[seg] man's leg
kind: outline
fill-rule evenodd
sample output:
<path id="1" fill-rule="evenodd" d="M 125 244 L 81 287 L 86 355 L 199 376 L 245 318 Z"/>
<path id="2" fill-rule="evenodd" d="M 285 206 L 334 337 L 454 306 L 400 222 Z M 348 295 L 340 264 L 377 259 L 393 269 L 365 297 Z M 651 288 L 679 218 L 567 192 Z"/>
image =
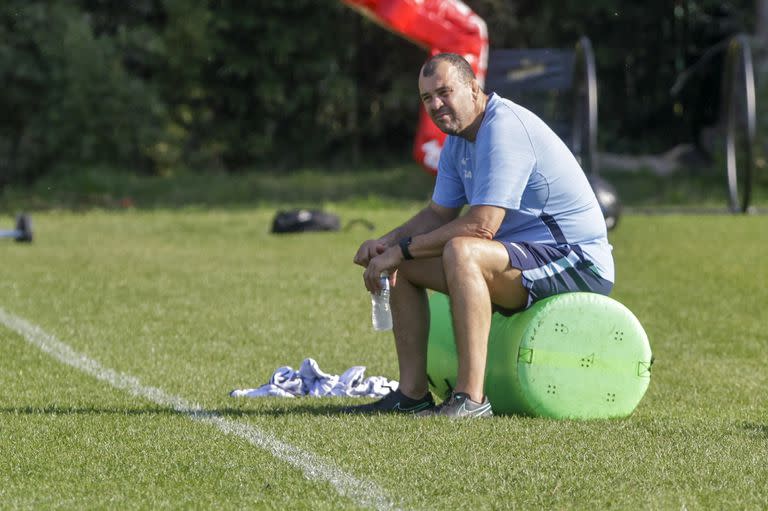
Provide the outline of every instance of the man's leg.
<path id="1" fill-rule="evenodd" d="M 473 401 L 480 403 L 484 401 L 484 378 L 487 355 L 487 348 L 492 312 L 492 303 L 511 309 L 523 308 L 527 303 L 528 293 L 523 285 L 521 271 L 511 267 L 507 250 L 501 243 L 477 238 L 460 237 L 450 240 L 445 246 L 442 261 L 450 301 L 459 366 L 455 391 L 467 393 Z"/>
<path id="2" fill-rule="evenodd" d="M 465 237 L 452 239 L 446 246 L 442 257 L 407 261 L 398 268 L 396 284 L 391 290 L 390 301 L 392 309 L 394 333 L 400 373 L 399 388 L 391 402 L 353 407 L 353 411 L 361 412 L 392 411 L 398 400 L 405 399 L 420 403 L 428 390 L 427 369 L 427 350 L 429 330 L 429 309 L 426 290 L 431 289 L 450 295 L 457 349 L 459 356 L 459 375 L 455 391 L 468 393 L 473 401 L 483 402 L 483 385 L 488 336 L 491 314 L 491 301 L 506 308 L 515 309 L 527 304 L 527 290 L 523 289 L 520 271 L 511 267 L 505 247 L 497 242 Z M 408 411 L 402 407 L 398 411 Z"/>
<path id="3" fill-rule="evenodd" d="M 426 289 L 431 289 L 446 293 L 448 289 L 443 271 L 443 264 L 440 258 L 407 261 L 398 268 L 396 284 L 391 290 L 390 299 L 393 318 L 393 328 L 400 372 L 399 390 L 408 397 L 420 398 L 428 391 L 427 370 L 427 346 L 429 331 L 429 308 Z"/>
<path id="4" fill-rule="evenodd" d="M 393 327 L 400 372 L 399 379 L 399 388 L 373 403 L 348 407 L 341 411 L 345 413 L 415 413 L 428 411 L 435 406 L 432 396 L 428 391 L 427 368 L 427 348 L 429 329 L 429 310 L 426 289 L 433 289 L 443 292 L 447 291 L 441 258 L 406 261 L 398 268 L 396 282 L 390 292 L 390 301 L 393 318 Z"/>

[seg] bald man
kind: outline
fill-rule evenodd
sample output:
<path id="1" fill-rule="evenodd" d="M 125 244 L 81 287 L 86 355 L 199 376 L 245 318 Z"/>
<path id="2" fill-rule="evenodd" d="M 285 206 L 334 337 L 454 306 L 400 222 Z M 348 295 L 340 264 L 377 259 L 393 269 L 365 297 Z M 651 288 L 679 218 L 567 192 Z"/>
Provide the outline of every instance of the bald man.
<path id="1" fill-rule="evenodd" d="M 347 408 L 348 413 L 405 413 L 463 418 L 492 417 L 492 407 L 483 390 L 491 313 L 513 314 L 546 297 L 568 292 L 610 293 L 614 282 L 614 267 L 604 219 L 595 196 L 579 164 L 562 140 L 538 117 L 526 109 L 495 94 L 484 94 L 469 64 L 458 54 L 437 54 L 424 63 L 418 81 L 420 97 L 434 123 L 448 135 L 440 157 L 436 182 L 431 202 L 408 221 L 378 239 L 363 242 L 353 260 L 365 268 L 364 280 L 367 290 L 377 293 L 381 289 L 380 274 L 390 273 L 393 328 L 400 373 L 400 388 L 374 403 Z M 458 359 L 457 381 L 452 393 L 437 407 L 429 390 L 426 369 L 429 326 L 428 288 L 449 295 Z"/>

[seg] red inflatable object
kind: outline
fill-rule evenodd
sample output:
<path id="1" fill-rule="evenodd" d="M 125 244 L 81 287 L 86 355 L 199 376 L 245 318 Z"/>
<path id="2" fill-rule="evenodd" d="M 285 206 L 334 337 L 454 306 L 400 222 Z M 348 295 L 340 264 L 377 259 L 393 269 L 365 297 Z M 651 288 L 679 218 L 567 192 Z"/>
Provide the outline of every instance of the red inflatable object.
<path id="1" fill-rule="evenodd" d="M 341 0 L 346 4 L 390 31 L 399 35 L 427 49 L 431 55 L 446 52 L 456 53 L 465 57 L 472 66 L 482 86 L 486 74 L 488 54 L 488 36 L 485 22 L 460 0 Z M 414 158 L 421 164 L 426 172 L 436 174 L 439 157 L 446 135 L 436 127 L 422 106 L 420 110 L 418 129 L 415 139 L 413 151 Z"/>

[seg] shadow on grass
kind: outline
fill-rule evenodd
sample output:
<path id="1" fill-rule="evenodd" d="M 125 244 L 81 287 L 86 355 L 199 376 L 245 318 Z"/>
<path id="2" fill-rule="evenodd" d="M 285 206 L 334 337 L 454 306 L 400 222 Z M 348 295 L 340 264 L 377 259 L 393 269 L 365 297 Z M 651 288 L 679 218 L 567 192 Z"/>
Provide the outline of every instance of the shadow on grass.
<path id="1" fill-rule="evenodd" d="M 6 407 L 0 408 L 0 415 L 49 415 L 53 416 L 60 415 L 172 415 L 182 413 L 170 408 L 159 407 L 139 408 L 111 408 L 89 407 L 65 407 L 52 405 L 54 406 L 36 406 L 14 407 Z"/>
<path id="2" fill-rule="evenodd" d="M 328 416 L 339 415 L 347 405 L 327 403 L 303 404 L 297 406 L 249 409 L 230 407 L 193 410 L 176 410 L 172 408 L 162 407 L 125 408 L 89 407 L 71 407 L 51 405 L 45 406 L 0 407 L 0 416 L 9 415 L 38 415 L 42 416 L 91 415 L 125 415 L 129 416 L 150 415 L 179 415 L 204 417 L 209 416 L 232 417 L 267 416 L 305 415 Z"/>
<path id="3" fill-rule="evenodd" d="M 0 212 L 37 211 L 60 209 L 79 211 L 94 209 L 120 210 L 133 209 L 148 210 L 185 208 L 189 207 L 239 209 L 257 207 L 320 207 L 325 204 L 341 202 L 362 203 L 369 207 L 390 206 L 398 201 L 426 203 L 431 195 L 435 179 L 412 162 L 385 166 L 367 166 L 338 170 L 312 168 L 281 172 L 256 171 L 239 173 L 183 172 L 168 176 L 138 176 L 126 171 L 111 169 L 86 169 L 48 176 L 29 186 L 9 185 L 0 191 Z M 690 169 L 665 176 L 656 175 L 646 170 L 631 172 L 604 169 L 600 175 L 616 188 L 621 203 L 627 208 L 636 208 L 638 213 L 671 213 L 663 207 L 704 207 L 712 211 L 727 212 L 727 188 L 724 173 L 703 169 Z M 763 209 L 768 207 L 768 177 L 758 175 L 753 186 L 752 203 Z"/>
<path id="4" fill-rule="evenodd" d="M 132 209 L 147 210 L 188 208 L 214 208 L 239 209 L 257 206 L 274 207 L 319 207 L 327 203 L 346 202 L 386 205 L 394 201 L 426 202 L 431 195 L 434 178 L 412 164 L 380 168 L 366 168 L 337 171 L 310 169 L 281 173 L 254 172 L 239 174 L 213 173 L 182 173 L 172 176 L 140 176 L 113 171 L 85 170 L 63 177 L 51 176 L 27 187 L 15 186 L 0 190 L 0 211 L 41 211 L 55 209 L 86 211 L 91 209 L 128 210 Z"/>
<path id="5" fill-rule="evenodd" d="M 768 424 L 760 424 L 748 422 L 744 422 L 741 424 L 741 428 L 748 432 L 756 434 L 768 439 Z"/>
<path id="6" fill-rule="evenodd" d="M 244 416 L 269 416 L 278 417 L 292 415 L 307 415 L 322 416 L 349 415 L 344 413 L 344 409 L 354 405 L 327 402 L 311 404 L 302 404 L 290 406 L 261 407 L 258 409 L 249 409 L 227 408 L 210 411 L 231 417 Z"/>

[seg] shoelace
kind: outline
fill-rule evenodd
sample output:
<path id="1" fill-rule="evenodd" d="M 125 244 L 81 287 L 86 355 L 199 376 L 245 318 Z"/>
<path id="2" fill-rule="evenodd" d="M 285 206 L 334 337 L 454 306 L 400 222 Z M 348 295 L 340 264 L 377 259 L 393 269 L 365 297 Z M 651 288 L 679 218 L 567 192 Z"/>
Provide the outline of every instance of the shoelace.
<path id="1" fill-rule="evenodd" d="M 438 414 L 442 414 L 443 409 L 446 409 L 452 406 L 456 403 L 457 399 L 456 395 L 453 392 L 448 399 L 439 405 L 438 409 L 436 413 Z"/>

